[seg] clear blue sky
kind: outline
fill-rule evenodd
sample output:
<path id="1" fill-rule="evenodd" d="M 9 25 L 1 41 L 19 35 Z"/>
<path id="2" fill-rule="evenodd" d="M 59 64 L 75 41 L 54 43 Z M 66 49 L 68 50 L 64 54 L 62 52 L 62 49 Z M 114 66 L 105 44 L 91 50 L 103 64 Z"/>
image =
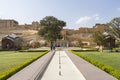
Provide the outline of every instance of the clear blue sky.
<path id="1" fill-rule="evenodd" d="M 120 17 L 120 0 L 0 0 L 0 18 L 3 19 L 14 19 L 18 21 L 20 23 L 18 24 L 31 23 L 33 21 L 39 21 L 46 16 L 54 16 L 61 20 L 63 20 L 67 22 L 67 26 L 65 27 L 69 28 L 76 29 L 80 27 L 91 27 L 95 25 L 97 23 L 106 23 L 108 22 L 115 17 Z"/>

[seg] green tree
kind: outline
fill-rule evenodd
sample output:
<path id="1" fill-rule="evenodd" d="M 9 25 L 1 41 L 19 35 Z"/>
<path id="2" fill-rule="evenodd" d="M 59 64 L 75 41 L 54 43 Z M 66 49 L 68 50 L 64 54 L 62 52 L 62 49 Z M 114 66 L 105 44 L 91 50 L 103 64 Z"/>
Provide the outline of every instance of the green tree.
<path id="1" fill-rule="evenodd" d="M 61 35 L 61 30 L 62 30 L 65 25 L 66 27 L 66 22 L 62 21 L 63 20 L 58 20 L 58 19 L 52 16 L 47 16 L 41 20 L 40 23 L 41 29 L 40 27 L 39 34 L 40 36 L 44 37 L 45 40 L 52 42 L 57 40 L 58 39 L 62 38 Z"/>
<path id="2" fill-rule="evenodd" d="M 108 24 L 107 22 L 107 26 L 106 30 L 110 35 L 114 37 L 118 40 L 120 40 L 120 17 L 119 17 L 112 19 Z"/>
<path id="3" fill-rule="evenodd" d="M 96 42 L 99 47 L 99 50 L 102 51 L 103 50 L 103 46 L 107 45 L 106 44 L 105 34 L 104 36 L 103 32 L 97 31 L 99 32 L 95 32 L 93 35 L 93 39 L 95 43 Z"/>

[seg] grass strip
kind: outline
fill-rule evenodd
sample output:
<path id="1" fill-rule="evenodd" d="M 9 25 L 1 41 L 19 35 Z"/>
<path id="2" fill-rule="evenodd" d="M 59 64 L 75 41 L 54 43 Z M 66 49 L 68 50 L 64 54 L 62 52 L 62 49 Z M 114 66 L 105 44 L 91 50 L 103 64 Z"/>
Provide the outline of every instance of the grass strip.
<path id="1" fill-rule="evenodd" d="M 73 52 L 71 53 L 75 54 L 80 57 L 84 59 L 92 64 L 96 66 L 102 70 L 110 74 L 115 77 L 119 80 L 120 80 L 120 72 L 112 67 L 101 62 L 88 57 L 85 55 L 78 52 L 76 52 L 72 50 L 69 52 Z"/>
<path id="2" fill-rule="evenodd" d="M 16 73 L 25 67 L 30 64 L 44 55 L 50 51 L 47 50 L 41 54 L 40 55 L 35 57 L 28 60 L 27 60 L 21 64 L 18 65 L 12 68 L 11 68 L 8 70 L 0 74 L 0 80 L 5 80 L 12 76 L 12 75 Z"/>

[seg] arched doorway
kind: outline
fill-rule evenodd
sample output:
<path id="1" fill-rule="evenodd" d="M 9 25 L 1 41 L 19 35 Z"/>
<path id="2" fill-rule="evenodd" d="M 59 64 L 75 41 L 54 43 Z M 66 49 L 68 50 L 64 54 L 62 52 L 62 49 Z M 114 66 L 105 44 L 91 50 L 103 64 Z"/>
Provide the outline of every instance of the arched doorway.
<path id="1" fill-rule="evenodd" d="M 3 38 L 2 39 L 2 49 L 5 50 L 14 50 L 21 49 L 22 45 L 22 41 L 20 37 L 19 37 L 14 34 L 9 34 L 11 35 L 6 36 Z"/>

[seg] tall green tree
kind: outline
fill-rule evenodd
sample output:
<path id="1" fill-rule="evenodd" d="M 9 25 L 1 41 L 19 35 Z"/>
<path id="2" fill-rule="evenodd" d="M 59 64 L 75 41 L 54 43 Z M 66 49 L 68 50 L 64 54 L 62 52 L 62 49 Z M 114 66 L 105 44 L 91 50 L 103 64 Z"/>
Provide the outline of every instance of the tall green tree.
<path id="1" fill-rule="evenodd" d="M 112 19 L 108 24 L 107 22 L 107 26 L 106 30 L 110 35 L 114 37 L 118 40 L 120 40 L 120 17 L 119 17 Z"/>
<path id="2" fill-rule="evenodd" d="M 58 39 L 62 38 L 61 35 L 61 30 L 62 30 L 65 25 L 66 27 L 66 22 L 63 21 L 56 18 L 52 16 L 47 16 L 41 20 L 40 21 L 40 26 L 41 26 L 39 31 L 39 35 L 43 37 L 44 37 L 45 40 L 52 42 L 57 40 Z"/>
<path id="3" fill-rule="evenodd" d="M 93 36 L 95 42 L 99 45 L 103 45 L 104 46 L 106 42 L 105 37 L 105 36 L 102 32 L 98 31 L 99 32 L 95 32 Z"/>
<path id="4" fill-rule="evenodd" d="M 105 38 L 106 36 L 102 33 L 104 32 L 97 31 L 99 32 L 95 32 L 93 35 L 93 39 L 95 43 L 96 42 L 99 47 L 99 50 L 102 51 L 103 50 L 103 46 L 107 45 L 106 44 L 106 40 Z"/>

